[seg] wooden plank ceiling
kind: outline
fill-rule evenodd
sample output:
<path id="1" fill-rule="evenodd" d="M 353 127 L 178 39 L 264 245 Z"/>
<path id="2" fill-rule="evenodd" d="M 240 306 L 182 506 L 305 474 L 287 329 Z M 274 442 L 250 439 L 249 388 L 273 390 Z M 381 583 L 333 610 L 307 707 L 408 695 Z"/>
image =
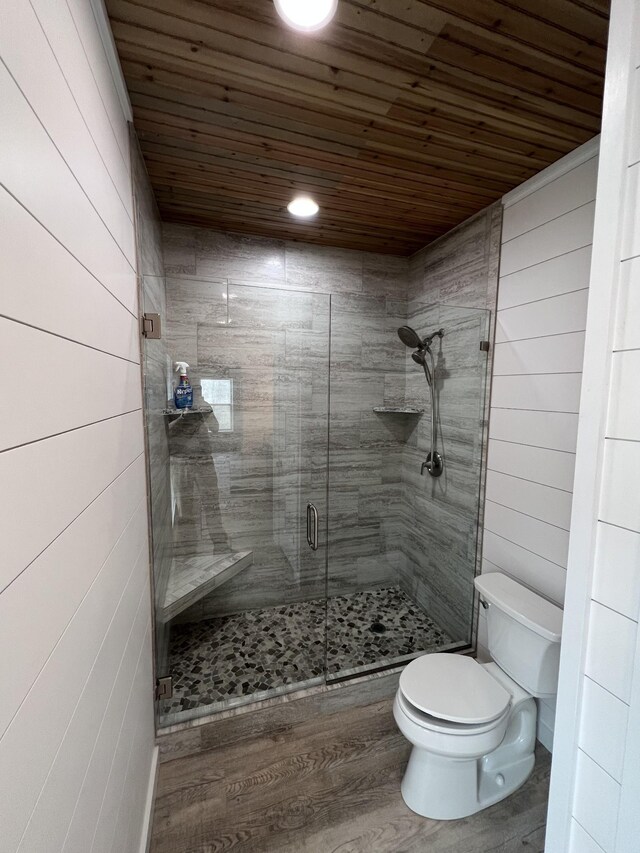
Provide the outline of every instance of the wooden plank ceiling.
<path id="1" fill-rule="evenodd" d="M 311 37 L 289 31 L 275 14 L 272 0 L 106 0 L 134 111 L 134 120 L 162 216 L 168 221 L 403 255 L 410 254 L 590 138 L 599 131 L 608 19 L 608 0 L 344 0 L 331 26 Z M 313 194 L 322 212 L 312 221 L 293 220 L 285 206 L 299 192 Z"/>

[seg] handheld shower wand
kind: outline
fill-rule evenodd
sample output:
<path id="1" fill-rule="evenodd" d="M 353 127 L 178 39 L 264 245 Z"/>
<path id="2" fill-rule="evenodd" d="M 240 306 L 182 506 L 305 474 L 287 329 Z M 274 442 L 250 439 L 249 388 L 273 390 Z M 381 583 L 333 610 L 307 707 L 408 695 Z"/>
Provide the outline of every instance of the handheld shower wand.
<path id="1" fill-rule="evenodd" d="M 431 450 L 421 468 L 421 474 L 424 474 L 425 467 L 432 477 L 438 477 L 442 474 L 444 465 L 442 457 L 436 450 L 437 438 L 437 422 L 436 401 L 434 385 L 435 364 L 431 347 L 433 341 L 437 336 L 441 339 L 444 335 L 444 328 L 440 329 L 423 339 L 418 334 L 412 327 L 403 326 L 398 329 L 398 334 L 402 342 L 408 347 L 417 350 L 411 354 L 412 359 L 423 368 L 426 380 L 430 390 L 431 408 Z M 431 369 L 427 363 L 427 354 L 431 362 Z"/>

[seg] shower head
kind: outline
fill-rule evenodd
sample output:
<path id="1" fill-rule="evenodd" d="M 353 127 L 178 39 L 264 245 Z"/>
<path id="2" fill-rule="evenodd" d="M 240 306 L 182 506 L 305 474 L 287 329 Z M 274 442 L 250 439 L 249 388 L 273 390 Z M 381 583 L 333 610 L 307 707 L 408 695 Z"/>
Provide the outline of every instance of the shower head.
<path id="1" fill-rule="evenodd" d="M 440 329 L 422 340 L 418 334 L 412 327 L 407 326 L 403 326 L 398 329 L 398 336 L 407 347 L 417 350 L 411 354 L 412 360 L 423 368 L 428 385 L 433 388 L 433 371 L 435 367 L 433 363 L 433 357 L 431 349 L 431 345 L 435 337 L 443 337 L 444 333 L 444 329 Z M 430 370 L 427 360 L 427 353 L 429 354 L 432 364 L 432 370 Z"/>
<path id="2" fill-rule="evenodd" d="M 403 326 L 398 329 L 398 336 L 405 345 L 410 348 L 419 349 L 423 347 L 423 342 L 416 331 L 412 328 L 408 326 Z"/>

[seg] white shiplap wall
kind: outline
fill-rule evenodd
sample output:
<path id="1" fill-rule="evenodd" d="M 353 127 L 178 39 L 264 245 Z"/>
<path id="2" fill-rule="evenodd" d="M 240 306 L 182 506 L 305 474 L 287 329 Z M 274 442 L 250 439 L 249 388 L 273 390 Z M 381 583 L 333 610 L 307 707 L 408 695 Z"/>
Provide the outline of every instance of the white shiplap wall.
<path id="1" fill-rule="evenodd" d="M 640 611 L 640 281 L 640 8 L 635 0 L 613 0 L 602 134 L 601 173 L 598 186 L 591 280 L 592 301 L 587 322 L 587 353 L 583 396 L 587 402 L 581 416 L 576 465 L 576 503 L 572 523 L 565 632 L 558 703 L 558 747 L 554 760 L 546 850 L 552 853 L 636 853 L 640 848 L 640 637 L 638 626 Z"/>
<path id="2" fill-rule="evenodd" d="M 2 108 L 0 156 L 0 361 L 3 365 L 3 415 L 0 424 L 0 680 L 0 847 L 4 853 L 138 853 L 154 754 L 148 543 L 137 314 L 136 265 L 127 124 L 89 0 L 3 0 L 0 33 L 0 101 Z"/>
<path id="3" fill-rule="evenodd" d="M 562 606 L 564 595 L 585 332 L 597 167 L 597 140 L 587 144 L 505 197 L 490 417 L 483 556 L 483 571 L 503 571 Z M 539 703 L 539 737 L 547 746 L 552 747 L 554 703 Z M 481 609 L 479 631 L 480 655 L 486 655 L 486 617 Z"/>

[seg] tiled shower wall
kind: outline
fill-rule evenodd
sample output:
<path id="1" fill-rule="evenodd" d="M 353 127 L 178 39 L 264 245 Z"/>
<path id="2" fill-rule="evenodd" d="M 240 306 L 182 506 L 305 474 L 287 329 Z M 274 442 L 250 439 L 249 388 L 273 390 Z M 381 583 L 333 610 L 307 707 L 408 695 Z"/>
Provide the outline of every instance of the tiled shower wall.
<path id="1" fill-rule="evenodd" d="M 397 327 L 405 323 L 406 305 L 405 296 L 407 261 L 395 294 L 381 282 L 368 279 L 366 294 L 337 294 L 332 297 L 329 486 L 329 572 L 328 595 L 333 596 L 397 583 L 401 542 L 399 534 L 399 499 L 401 491 L 401 460 L 404 443 L 416 422 L 401 415 L 374 412 L 373 407 L 405 403 L 405 349 L 396 335 Z"/>
<path id="2" fill-rule="evenodd" d="M 445 471 L 439 479 L 420 476 L 420 467 L 430 449 L 430 418 L 422 417 L 402 453 L 401 532 L 404 559 L 401 568 L 401 584 L 454 639 L 470 641 L 471 614 L 473 603 L 473 579 L 477 561 L 476 534 L 483 488 L 483 455 L 487 425 L 484 405 L 491 373 L 491 354 L 479 351 L 480 339 L 492 340 L 498 277 L 502 209 L 499 203 L 481 212 L 411 258 L 407 321 L 425 335 L 443 326 L 446 336 L 433 347 L 440 370 L 439 391 L 440 398 L 439 447 L 445 458 Z M 426 401 L 428 392 L 422 371 L 407 357 L 407 397 L 410 402 Z"/>
<path id="3" fill-rule="evenodd" d="M 221 522 L 231 550 L 253 550 L 253 565 L 183 614 L 184 621 L 325 595 L 324 573 L 288 535 L 296 524 L 290 512 L 300 513 L 296 502 L 287 505 L 286 482 L 291 482 L 291 493 L 306 489 L 326 517 L 324 474 L 327 458 L 326 416 L 328 397 L 329 295 L 332 300 L 330 465 L 329 478 L 332 497 L 329 535 L 330 595 L 397 583 L 400 464 L 407 426 L 401 419 L 373 413 L 373 408 L 404 399 L 405 352 L 394 331 L 406 318 L 407 259 L 208 231 L 184 226 L 164 226 L 168 310 L 167 338 L 171 359 L 187 360 L 196 393 L 202 376 L 235 376 L 234 433 L 214 436 L 212 448 Z M 194 518 L 189 536 L 200 528 L 200 546 L 208 546 L 202 519 Z M 302 557 L 297 575 L 286 555 L 297 550 Z"/>
<path id="4" fill-rule="evenodd" d="M 163 226 L 168 308 L 167 339 L 171 359 L 187 360 L 197 393 L 199 379 L 213 369 L 233 369 L 256 377 L 245 403 L 253 409 L 256 397 L 270 385 L 278 358 L 290 370 L 293 337 L 297 339 L 297 368 L 307 369 L 310 423 L 315 423 L 315 436 L 308 435 L 304 455 L 310 489 L 317 485 L 327 458 L 318 402 L 326 394 L 327 366 L 322 342 L 327 334 L 326 313 L 331 295 L 329 586 L 329 596 L 400 582 L 456 640 L 469 640 L 484 428 L 483 413 L 489 355 L 479 353 L 479 339 L 491 336 L 488 317 L 495 304 L 502 207 L 496 204 L 411 259 L 316 247 L 174 225 Z M 221 516 L 232 549 L 253 549 L 254 565 L 225 585 L 223 593 L 208 596 L 181 616 L 185 621 L 325 594 L 317 567 L 306 577 L 292 577 L 283 537 L 287 524 L 274 536 L 281 499 L 272 474 L 280 436 L 286 436 L 282 457 L 290 464 L 302 447 L 274 423 L 266 425 L 273 434 L 264 447 L 265 423 L 244 423 L 241 431 L 214 450 Z M 397 328 L 408 321 L 424 333 L 443 324 L 448 331 L 439 362 L 442 376 L 440 426 L 448 473 L 437 482 L 418 474 L 429 443 L 430 418 L 374 413 L 374 407 L 411 403 L 426 409 L 428 390 L 423 376 L 396 335 Z M 273 403 L 270 398 L 264 411 L 274 421 Z M 268 382 L 259 382 L 265 363 L 269 369 Z"/>

